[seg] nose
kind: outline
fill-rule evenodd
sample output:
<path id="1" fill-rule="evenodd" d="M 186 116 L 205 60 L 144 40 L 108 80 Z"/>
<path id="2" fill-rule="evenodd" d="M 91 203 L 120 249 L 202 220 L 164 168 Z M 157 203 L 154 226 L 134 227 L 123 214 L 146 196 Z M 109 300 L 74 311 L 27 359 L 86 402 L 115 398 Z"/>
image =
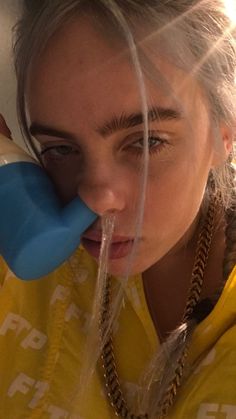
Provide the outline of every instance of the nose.
<path id="1" fill-rule="evenodd" d="M 86 174 L 84 173 L 79 179 L 77 185 L 78 185 L 77 190 L 78 193 L 81 198 L 92 211 L 101 216 L 109 211 L 118 212 L 122 211 L 125 207 L 125 187 L 121 174 L 116 173 L 114 170 L 109 169 L 103 165 L 100 169 L 94 167 L 86 170 Z"/>

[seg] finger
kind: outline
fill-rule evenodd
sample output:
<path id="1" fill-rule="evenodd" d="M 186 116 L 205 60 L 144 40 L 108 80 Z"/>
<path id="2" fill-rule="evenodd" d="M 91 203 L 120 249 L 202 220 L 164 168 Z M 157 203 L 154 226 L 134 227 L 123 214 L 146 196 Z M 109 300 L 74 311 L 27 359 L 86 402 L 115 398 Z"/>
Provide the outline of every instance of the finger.
<path id="1" fill-rule="evenodd" d="M 3 116 L 2 115 L 1 113 L 0 115 L 0 133 L 1 133 L 6 136 L 6 137 L 11 138 L 11 132 L 7 125 L 5 120 Z"/>

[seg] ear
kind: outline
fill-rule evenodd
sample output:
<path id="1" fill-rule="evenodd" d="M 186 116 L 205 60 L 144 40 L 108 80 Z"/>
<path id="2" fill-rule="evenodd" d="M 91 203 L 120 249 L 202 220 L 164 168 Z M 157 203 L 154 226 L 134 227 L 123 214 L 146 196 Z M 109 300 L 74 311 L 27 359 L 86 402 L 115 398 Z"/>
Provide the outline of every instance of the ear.
<path id="1" fill-rule="evenodd" d="M 224 123 L 221 123 L 219 127 L 217 142 L 214 153 L 213 166 L 214 167 L 220 166 L 221 165 L 226 161 L 230 154 L 233 150 L 233 143 L 235 136 L 235 130 Z"/>

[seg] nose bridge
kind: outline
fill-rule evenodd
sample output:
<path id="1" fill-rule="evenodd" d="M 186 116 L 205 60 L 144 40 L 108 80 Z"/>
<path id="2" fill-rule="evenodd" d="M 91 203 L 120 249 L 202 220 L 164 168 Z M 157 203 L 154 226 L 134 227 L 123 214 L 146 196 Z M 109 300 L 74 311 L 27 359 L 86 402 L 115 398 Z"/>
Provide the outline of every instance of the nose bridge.
<path id="1" fill-rule="evenodd" d="M 79 175 L 78 186 L 78 193 L 83 201 L 95 212 L 100 215 L 101 215 L 108 211 L 121 211 L 125 205 L 125 192 L 124 185 L 122 186 L 123 180 L 122 182 L 123 176 L 116 167 L 110 160 L 95 158 L 83 171 L 83 173 Z"/>

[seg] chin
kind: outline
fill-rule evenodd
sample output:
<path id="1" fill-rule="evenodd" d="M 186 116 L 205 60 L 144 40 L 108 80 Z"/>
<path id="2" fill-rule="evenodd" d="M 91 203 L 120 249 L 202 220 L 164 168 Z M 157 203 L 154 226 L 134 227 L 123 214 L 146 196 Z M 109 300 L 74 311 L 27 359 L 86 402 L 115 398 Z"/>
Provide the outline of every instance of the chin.
<path id="1" fill-rule="evenodd" d="M 132 264 L 130 259 L 126 257 L 126 258 L 119 259 L 115 260 L 109 260 L 108 267 L 108 273 L 114 276 L 131 276 L 141 274 L 149 267 L 145 264 L 141 264 L 140 262 L 140 258 L 137 258 L 137 262 L 135 259 Z"/>

